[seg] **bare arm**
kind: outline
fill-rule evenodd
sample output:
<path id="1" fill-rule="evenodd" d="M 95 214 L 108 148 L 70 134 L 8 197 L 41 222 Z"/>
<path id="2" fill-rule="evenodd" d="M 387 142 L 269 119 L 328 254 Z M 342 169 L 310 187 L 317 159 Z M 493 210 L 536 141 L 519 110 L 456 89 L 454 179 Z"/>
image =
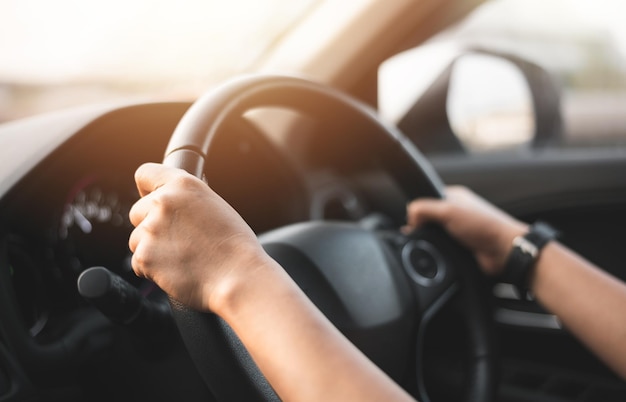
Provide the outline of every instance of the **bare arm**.
<path id="1" fill-rule="evenodd" d="M 130 211 L 131 222 L 136 226 L 128 242 L 133 254 L 132 267 L 138 275 L 151 279 L 172 297 L 198 310 L 211 311 L 221 316 L 236 332 L 267 379 L 283 400 L 320 401 L 355 401 L 412 400 L 410 396 L 388 377 L 344 337 L 309 300 L 278 264 L 265 253 L 252 231 L 238 214 L 222 199 L 201 181 L 183 171 L 156 164 L 145 164 L 137 170 L 136 179 L 141 198 Z"/>
<path id="2" fill-rule="evenodd" d="M 558 316 L 563 324 L 621 376 L 626 380 L 626 285 L 603 271 L 557 242 L 551 242 L 543 249 L 535 266 L 530 282 L 530 288 L 538 301 L 546 308 Z M 467 189 L 459 187 L 450 187 L 447 192 L 447 200 L 417 200 L 408 205 L 408 228 L 413 227 L 427 221 L 438 221 L 454 236 L 474 252 L 484 272 L 493 275 L 500 273 L 510 250 L 513 238 L 526 232 L 528 227 L 525 223 L 518 221 L 492 206 Z"/>

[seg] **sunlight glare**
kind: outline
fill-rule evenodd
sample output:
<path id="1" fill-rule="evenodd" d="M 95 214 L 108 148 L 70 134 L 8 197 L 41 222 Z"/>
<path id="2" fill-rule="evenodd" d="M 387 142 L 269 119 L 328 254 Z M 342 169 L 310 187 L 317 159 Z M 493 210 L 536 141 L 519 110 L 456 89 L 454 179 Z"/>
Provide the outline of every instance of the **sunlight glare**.
<path id="1" fill-rule="evenodd" d="M 0 54 L 9 59 L 0 63 L 0 80 L 47 82 L 79 81 L 124 79 L 144 81 L 156 81 L 183 76 L 187 80 L 213 74 L 216 79 L 237 69 L 245 69 L 286 25 L 300 14 L 314 0 L 231 0 L 227 1 L 205 0 L 170 1 L 166 0 L 109 0 L 105 2 L 87 2 L 79 0 L 14 0 L 0 3 Z"/>

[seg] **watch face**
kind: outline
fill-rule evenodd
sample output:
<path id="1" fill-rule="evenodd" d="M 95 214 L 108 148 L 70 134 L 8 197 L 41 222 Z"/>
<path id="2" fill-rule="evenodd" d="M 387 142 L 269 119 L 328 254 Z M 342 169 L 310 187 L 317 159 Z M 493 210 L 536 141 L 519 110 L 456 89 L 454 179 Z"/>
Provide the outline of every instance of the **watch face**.
<path id="1" fill-rule="evenodd" d="M 512 243 L 512 248 L 504 268 L 501 280 L 506 283 L 512 284 L 516 289 L 519 296 L 523 298 L 528 298 L 528 290 L 530 275 L 542 248 L 550 241 L 558 237 L 559 232 L 544 222 L 537 222 L 530 227 L 527 235 L 515 237 Z"/>

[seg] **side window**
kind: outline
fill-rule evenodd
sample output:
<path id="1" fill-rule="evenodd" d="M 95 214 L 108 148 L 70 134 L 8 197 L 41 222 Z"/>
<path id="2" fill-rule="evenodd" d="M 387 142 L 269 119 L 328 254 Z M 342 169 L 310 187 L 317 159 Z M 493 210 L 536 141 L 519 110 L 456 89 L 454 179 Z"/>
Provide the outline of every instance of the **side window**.
<path id="1" fill-rule="evenodd" d="M 455 153 L 484 154 L 542 148 L 605 147 L 626 147 L 626 27 L 620 19 L 626 12 L 626 3 L 618 0 L 572 1 L 548 0 L 533 2 L 522 0 L 493 0 L 484 4 L 457 25 L 423 45 L 390 58 L 379 68 L 379 108 L 384 117 L 396 124 L 428 154 L 446 154 Z"/>

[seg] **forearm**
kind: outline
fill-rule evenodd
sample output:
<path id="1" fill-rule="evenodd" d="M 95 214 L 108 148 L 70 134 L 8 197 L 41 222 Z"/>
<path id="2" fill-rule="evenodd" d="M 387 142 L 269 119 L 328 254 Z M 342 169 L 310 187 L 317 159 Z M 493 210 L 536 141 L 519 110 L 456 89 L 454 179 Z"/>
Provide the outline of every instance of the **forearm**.
<path id="1" fill-rule="evenodd" d="M 563 324 L 620 375 L 626 379 L 626 307 L 626 286 L 620 281 L 602 271 L 568 249 L 556 242 L 551 242 L 543 250 L 535 268 L 531 281 L 531 289 L 538 301 L 557 316 Z"/>
<path id="2" fill-rule="evenodd" d="M 339 401 L 354 400 L 365 401 L 400 400 L 412 400 L 410 396 L 406 393 L 347 340 L 310 301 L 277 263 L 271 261 L 246 275 L 245 280 L 233 280 L 221 294 L 217 313 L 228 322 L 240 338 L 267 379 L 283 400 Z"/>
<path id="3" fill-rule="evenodd" d="M 591 264 L 557 242 L 550 242 L 542 250 L 537 261 L 531 279 L 530 288 L 540 303 L 559 317 L 562 323 L 626 380 L 626 285 Z M 419 199 L 410 204 L 407 211 L 409 228 L 413 228 L 426 222 L 433 221 L 440 223 L 458 240 L 475 253 L 483 272 L 492 275 L 501 275 L 511 251 L 511 240 L 528 232 L 528 227 L 495 207 L 464 187 L 448 187 L 445 200 Z"/>

